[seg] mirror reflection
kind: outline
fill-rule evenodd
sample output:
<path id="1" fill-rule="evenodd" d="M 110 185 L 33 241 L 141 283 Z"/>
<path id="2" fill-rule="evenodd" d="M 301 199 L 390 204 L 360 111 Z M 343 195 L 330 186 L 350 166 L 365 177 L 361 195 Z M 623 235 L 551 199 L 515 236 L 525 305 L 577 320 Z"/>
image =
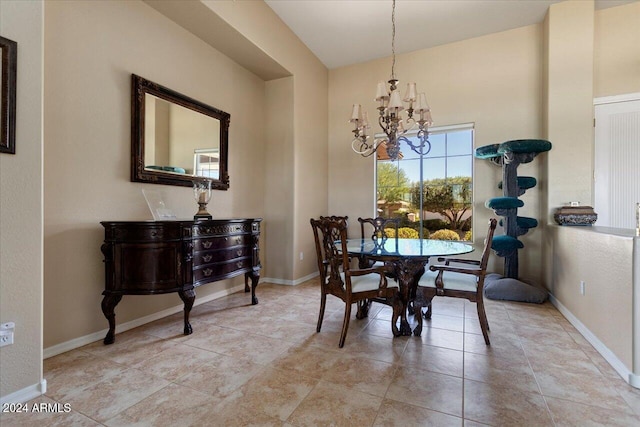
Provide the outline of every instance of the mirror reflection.
<path id="1" fill-rule="evenodd" d="M 218 120 L 166 101 L 150 94 L 145 94 L 145 169 L 157 170 L 219 179 L 219 142 L 220 124 Z"/>
<path id="2" fill-rule="evenodd" d="M 229 114 L 138 76 L 132 74 L 132 181 L 185 186 L 191 186 L 194 177 L 211 181 L 211 188 L 226 190 L 229 185 L 227 166 L 228 131 L 230 119 Z"/>

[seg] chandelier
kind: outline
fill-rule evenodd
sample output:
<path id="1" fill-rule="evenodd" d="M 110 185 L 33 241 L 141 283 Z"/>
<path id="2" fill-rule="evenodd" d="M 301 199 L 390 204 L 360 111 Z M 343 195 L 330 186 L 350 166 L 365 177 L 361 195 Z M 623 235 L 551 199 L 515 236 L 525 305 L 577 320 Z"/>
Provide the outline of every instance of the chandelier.
<path id="1" fill-rule="evenodd" d="M 378 123 L 385 135 L 370 142 L 370 137 L 367 133 L 370 126 L 367 111 L 363 112 L 360 104 L 354 104 L 349 122 L 354 123 L 352 147 L 353 151 L 367 158 L 377 152 L 379 148 L 385 149 L 387 153 L 379 153 L 379 156 L 395 160 L 402 156 L 399 146 L 400 142 L 405 142 L 412 150 L 421 155 L 426 155 L 431 149 L 431 145 L 428 139 L 428 127 L 432 125 L 431 112 L 424 93 L 417 94 L 416 83 L 407 83 L 406 95 L 402 99 L 396 85 L 400 82 L 395 76 L 395 0 L 393 0 L 392 11 L 392 58 L 391 75 L 388 89 L 383 81 L 378 82 L 375 100 L 380 104 L 377 108 L 379 112 Z M 417 129 L 417 136 L 418 144 L 414 143 L 404 135 L 409 131 Z M 406 125 L 403 121 L 401 113 L 405 109 L 403 102 L 408 103 Z M 414 113 L 419 115 L 418 121 L 414 117 Z"/>

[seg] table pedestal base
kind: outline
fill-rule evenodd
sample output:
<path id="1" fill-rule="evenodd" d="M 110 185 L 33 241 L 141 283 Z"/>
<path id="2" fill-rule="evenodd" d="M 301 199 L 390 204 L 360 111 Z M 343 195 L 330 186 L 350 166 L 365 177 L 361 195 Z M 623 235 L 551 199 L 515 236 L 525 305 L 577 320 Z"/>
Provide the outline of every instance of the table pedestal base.
<path id="1" fill-rule="evenodd" d="M 429 261 L 422 259 L 403 258 L 393 262 L 395 277 L 398 279 L 401 307 L 400 313 L 395 313 L 392 322 L 392 328 L 394 336 L 412 336 L 412 331 L 407 319 L 407 310 L 410 302 L 415 298 L 418 281 L 425 271 L 425 264 Z M 400 317 L 400 329 L 398 329 L 397 324 L 398 317 Z"/>

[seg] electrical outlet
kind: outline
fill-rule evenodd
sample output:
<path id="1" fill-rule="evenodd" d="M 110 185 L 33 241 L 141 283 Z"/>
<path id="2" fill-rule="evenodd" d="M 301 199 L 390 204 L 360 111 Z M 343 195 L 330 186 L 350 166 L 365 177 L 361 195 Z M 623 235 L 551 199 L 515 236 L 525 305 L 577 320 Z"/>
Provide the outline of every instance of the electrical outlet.
<path id="1" fill-rule="evenodd" d="M 13 331 L 0 331 L 0 347 L 8 346 L 9 345 L 13 344 L 14 336 L 12 335 L 14 335 Z"/>
<path id="2" fill-rule="evenodd" d="M 304 257 L 303 252 L 300 252 L 299 255 L 299 259 L 302 261 Z"/>
<path id="3" fill-rule="evenodd" d="M 14 343 L 14 336 L 15 322 L 8 322 L 0 325 L 0 348 Z"/>
<path id="4" fill-rule="evenodd" d="M 580 294 L 584 296 L 585 294 L 585 281 L 580 281 Z"/>

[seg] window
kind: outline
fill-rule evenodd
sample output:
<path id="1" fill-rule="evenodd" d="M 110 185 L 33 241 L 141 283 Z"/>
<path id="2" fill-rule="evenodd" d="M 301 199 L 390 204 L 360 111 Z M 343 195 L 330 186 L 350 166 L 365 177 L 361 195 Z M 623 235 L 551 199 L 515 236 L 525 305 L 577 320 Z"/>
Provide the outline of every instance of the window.
<path id="1" fill-rule="evenodd" d="M 215 179 L 220 179 L 219 174 L 219 162 L 220 154 L 218 148 L 209 148 L 205 149 L 194 149 L 194 175 L 198 176 L 202 176 Z"/>
<path id="2" fill-rule="evenodd" d="M 472 216 L 473 142 L 473 124 L 431 128 L 429 135 L 431 150 L 425 155 L 418 154 L 410 148 L 406 142 L 400 142 L 400 159 L 393 161 L 377 156 L 376 163 L 376 172 L 377 216 L 401 218 L 402 237 L 433 238 L 471 240 Z M 409 132 L 405 136 L 417 145 L 417 132 Z M 451 232 L 433 233 L 445 229 Z"/>

